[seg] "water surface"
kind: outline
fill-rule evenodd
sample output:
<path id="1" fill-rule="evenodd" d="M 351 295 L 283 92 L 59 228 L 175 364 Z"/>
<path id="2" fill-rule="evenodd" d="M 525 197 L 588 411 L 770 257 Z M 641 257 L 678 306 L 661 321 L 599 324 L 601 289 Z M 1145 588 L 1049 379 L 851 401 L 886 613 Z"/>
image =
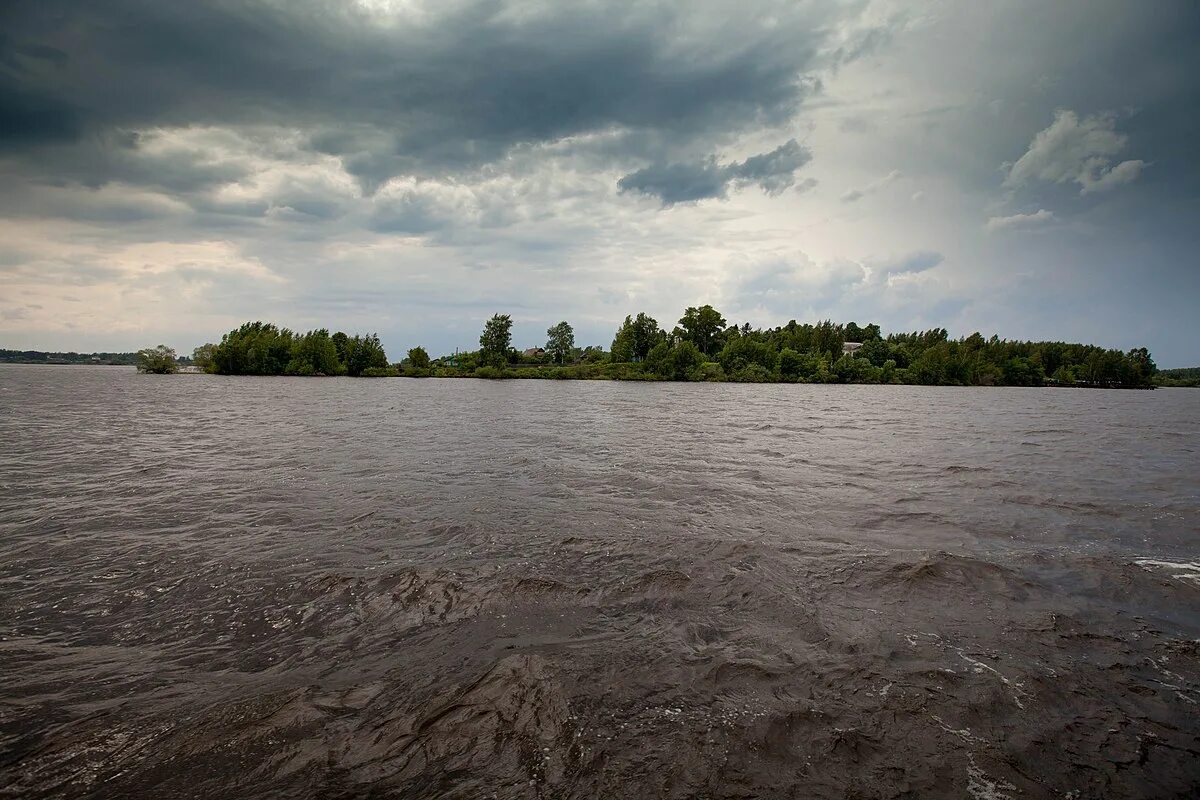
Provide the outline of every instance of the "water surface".
<path id="1" fill-rule="evenodd" d="M 0 795 L 18 797 L 977 797 L 1195 797 L 1200 784 L 1200 392 L 454 380 L 378 380 L 140 376 L 124 368 L 3 366 L 0 381 Z"/>

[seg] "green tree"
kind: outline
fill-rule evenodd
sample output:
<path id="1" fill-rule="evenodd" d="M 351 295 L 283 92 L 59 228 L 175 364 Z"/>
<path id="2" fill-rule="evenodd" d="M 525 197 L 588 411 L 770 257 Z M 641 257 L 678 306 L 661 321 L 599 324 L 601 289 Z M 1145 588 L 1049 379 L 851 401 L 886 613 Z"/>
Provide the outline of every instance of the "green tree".
<path id="1" fill-rule="evenodd" d="M 480 337 L 480 357 L 485 365 L 500 367 L 506 363 L 511 347 L 511 333 L 512 321 L 509 315 L 496 314 L 486 322 L 484 329 Z"/>
<path id="2" fill-rule="evenodd" d="M 573 329 L 565 320 L 547 329 L 547 342 L 546 349 L 557 363 L 564 364 L 574 348 L 574 334 Z"/>
<path id="3" fill-rule="evenodd" d="M 779 371 L 781 378 L 785 381 L 796 381 L 809 379 L 818 369 L 818 359 L 810 354 L 798 352 L 789 348 L 784 348 L 779 355 Z"/>
<path id="4" fill-rule="evenodd" d="M 290 375 L 323 375 L 327 376 L 340 374 L 344 368 L 334 343 L 327 329 L 320 329 L 311 331 L 295 338 L 292 350 L 292 356 L 284 372 Z"/>
<path id="5" fill-rule="evenodd" d="M 643 361 L 655 345 L 666 339 L 666 333 L 662 331 L 655 319 L 644 313 L 639 313 L 636 318 L 628 316 L 614 338 L 612 349 L 612 358 L 613 362 Z"/>
<path id="6" fill-rule="evenodd" d="M 213 358 L 216 345 L 212 343 L 206 343 L 194 349 L 192 357 L 193 365 L 204 372 L 214 372 L 216 367 Z"/>
<path id="7" fill-rule="evenodd" d="M 214 348 L 212 356 L 215 371 L 221 374 L 238 375 L 279 375 L 284 373 L 291 360 L 295 337 L 291 330 L 279 328 L 272 324 L 258 321 L 246 323 L 223 336 L 221 343 Z"/>
<path id="8" fill-rule="evenodd" d="M 1149 385 L 1156 374 L 1158 369 L 1147 348 L 1142 347 L 1129 350 L 1127 357 L 1135 373 L 1134 382 L 1139 385 Z"/>
<path id="9" fill-rule="evenodd" d="M 688 306 L 678 323 L 683 332 L 685 339 L 695 345 L 702 354 L 710 355 L 716 351 L 718 339 L 726 324 L 725 318 L 710 305 L 705 305 L 698 308 Z"/>
<path id="10" fill-rule="evenodd" d="M 733 376 L 740 373 L 751 364 L 756 364 L 769 373 L 774 374 L 777 365 L 778 353 L 768 344 L 744 334 L 739 337 L 728 341 L 717 357 L 726 374 Z M 760 372 L 754 371 L 755 381 L 761 376 Z"/>
<path id="11" fill-rule="evenodd" d="M 386 354 L 376 333 L 365 336 L 356 335 L 347 341 L 347 353 L 345 366 L 347 374 L 353 377 L 362 376 L 367 370 L 376 369 L 384 369 L 389 366 Z"/>
<path id="12" fill-rule="evenodd" d="M 346 333 L 339 331 L 333 334 L 331 338 L 336 350 L 337 356 L 344 369 L 346 363 L 348 342 L 350 338 Z"/>
<path id="13" fill-rule="evenodd" d="M 408 361 L 410 366 L 416 369 L 426 369 L 430 368 L 431 360 L 426 350 L 422 347 L 418 346 L 409 350 L 407 354 Z"/>
<path id="14" fill-rule="evenodd" d="M 165 374 L 172 374 L 178 371 L 176 351 L 160 343 L 157 347 L 143 349 L 137 352 L 137 370 L 142 373 Z"/>

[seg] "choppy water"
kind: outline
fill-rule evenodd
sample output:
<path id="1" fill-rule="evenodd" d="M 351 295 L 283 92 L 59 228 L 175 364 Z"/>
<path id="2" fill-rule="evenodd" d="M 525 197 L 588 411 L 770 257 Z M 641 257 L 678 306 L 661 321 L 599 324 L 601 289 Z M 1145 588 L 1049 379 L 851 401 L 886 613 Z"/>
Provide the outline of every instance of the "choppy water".
<path id="1" fill-rule="evenodd" d="M 0 367 L 0 795 L 18 797 L 714 797 L 1195 797 L 1200 782 L 1200 390 L 1121 391 L 244 378 L 139 376 L 121 368 Z"/>

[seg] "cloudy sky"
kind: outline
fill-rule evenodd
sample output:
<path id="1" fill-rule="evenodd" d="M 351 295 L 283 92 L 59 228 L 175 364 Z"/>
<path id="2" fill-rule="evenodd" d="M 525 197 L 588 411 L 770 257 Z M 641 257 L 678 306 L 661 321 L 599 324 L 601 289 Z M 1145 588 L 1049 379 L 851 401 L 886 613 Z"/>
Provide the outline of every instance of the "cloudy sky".
<path id="1" fill-rule="evenodd" d="M 686 305 L 712 302 L 732 321 L 768 325 L 825 318 L 878 322 L 887 330 L 947 327 L 955 337 L 973 332 L 1150 347 L 1162 366 L 1200 365 L 1200 49 L 1200 7 L 1193 0 L 942 2 L 506 2 L 502 0 L 293 0 L 212 2 L 42 0 L 0 6 L 0 347 L 120 351 L 163 342 L 185 352 L 248 319 L 266 318 L 292 327 L 379 331 L 393 359 L 418 343 L 437 353 L 476 346 L 482 321 L 496 311 L 513 314 L 515 344 L 533 345 L 561 318 L 575 325 L 578 344 L 607 343 L 625 314 L 645 310 L 669 328 Z"/>

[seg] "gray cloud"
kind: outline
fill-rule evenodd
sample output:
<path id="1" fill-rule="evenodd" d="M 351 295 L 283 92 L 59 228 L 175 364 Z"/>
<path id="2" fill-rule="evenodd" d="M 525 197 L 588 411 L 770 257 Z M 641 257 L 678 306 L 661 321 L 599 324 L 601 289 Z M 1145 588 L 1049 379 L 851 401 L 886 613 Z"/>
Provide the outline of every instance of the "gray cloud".
<path id="1" fill-rule="evenodd" d="M 51 0 L 35 4 L 6 4 L 0 14 L 0 61 L 21 66 L 0 72 L 0 147 L 10 152 L 69 145 L 105 151 L 79 156 L 89 167 L 71 166 L 64 176 L 90 183 L 111 179 L 161 182 L 171 163 L 185 165 L 196 158 L 142 163 L 128 154 L 142 152 L 137 138 L 120 141 L 120 132 L 200 125 L 289 128 L 307 131 L 307 148 L 338 157 L 369 192 L 396 175 L 430 176 L 495 162 L 517 146 L 608 130 L 652 133 L 660 148 L 711 147 L 739 131 L 786 123 L 819 84 L 813 70 L 851 57 L 826 40 L 841 9 L 798 10 L 783 2 L 772 8 L 773 24 L 758 24 L 748 15 L 733 17 L 719 4 L 625 8 L 564 6 L 514 9 L 490 0 L 445 4 L 384 24 L 364 9 L 306 1 L 287 4 L 118 0 L 105 4 Z M 201 175 L 167 175 L 176 183 L 237 179 L 236 172 L 214 167 Z M 776 172 L 772 164 L 747 164 L 745 169 Z M 770 191 L 772 177 L 759 181 Z"/>
<path id="2" fill-rule="evenodd" d="M 756 185 L 769 195 L 776 195 L 795 184 L 794 173 L 810 161 L 813 154 L 793 138 L 774 150 L 747 158 L 743 161 L 721 165 L 712 157 L 699 162 L 685 163 L 655 164 L 636 171 L 621 178 L 617 184 L 622 192 L 636 192 L 658 197 L 665 205 L 725 197 L 731 187 Z M 802 188 L 810 188 L 816 184 L 806 182 Z"/>
<path id="3" fill-rule="evenodd" d="M 633 4 L 604 0 L 579 5 L 519 0 L 197 0 L 190 2 L 46 0 L 0 3 L 0 241 L 0 298 L 28 315 L 0 326 L 4 346 L 125 349 L 165 341 L 185 350 L 250 317 L 273 317 L 288 326 L 379 330 L 392 352 L 420 343 L 439 352 L 476 343 L 479 323 L 492 312 L 514 311 L 520 341 L 538 342 L 548 325 L 566 317 L 585 341 L 607 343 L 624 313 L 642 310 L 673 320 L 685 306 L 708 302 L 768 325 L 796 318 L 874 319 L 895 330 L 937 326 L 1018 336 L 1076 337 L 1121 347 L 1148 344 L 1163 364 L 1194 363 L 1200 329 L 1188 301 L 1200 292 L 1196 217 L 1200 163 L 1192 154 L 1200 96 L 1199 16 L 1185 0 L 1167 0 L 1146 15 L 1117 0 L 1014 0 L 1000 8 L 955 2 L 893 18 L 894 0 L 764 1 L 750 9 L 722 0 Z M 1075 110 L 1069 126 L 1054 117 L 1056 108 Z"/>
<path id="4" fill-rule="evenodd" d="M 1081 118 L 1072 110 L 1058 110 L 1050 126 L 1036 134 L 1025 153 L 1012 165 L 1005 180 L 1005 186 L 1016 188 L 1036 180 L 1062 184 L 1073 182 L 1079 185 L 1081 194 L 1104 191 L 1136 179 L 1145 165 L 1142 160 L 1129 160 L 1113 165 L 1113 158 L 1127 147 L 1128 137 L 1116 131 L 1116 115 L 1109 113 Z"/>

